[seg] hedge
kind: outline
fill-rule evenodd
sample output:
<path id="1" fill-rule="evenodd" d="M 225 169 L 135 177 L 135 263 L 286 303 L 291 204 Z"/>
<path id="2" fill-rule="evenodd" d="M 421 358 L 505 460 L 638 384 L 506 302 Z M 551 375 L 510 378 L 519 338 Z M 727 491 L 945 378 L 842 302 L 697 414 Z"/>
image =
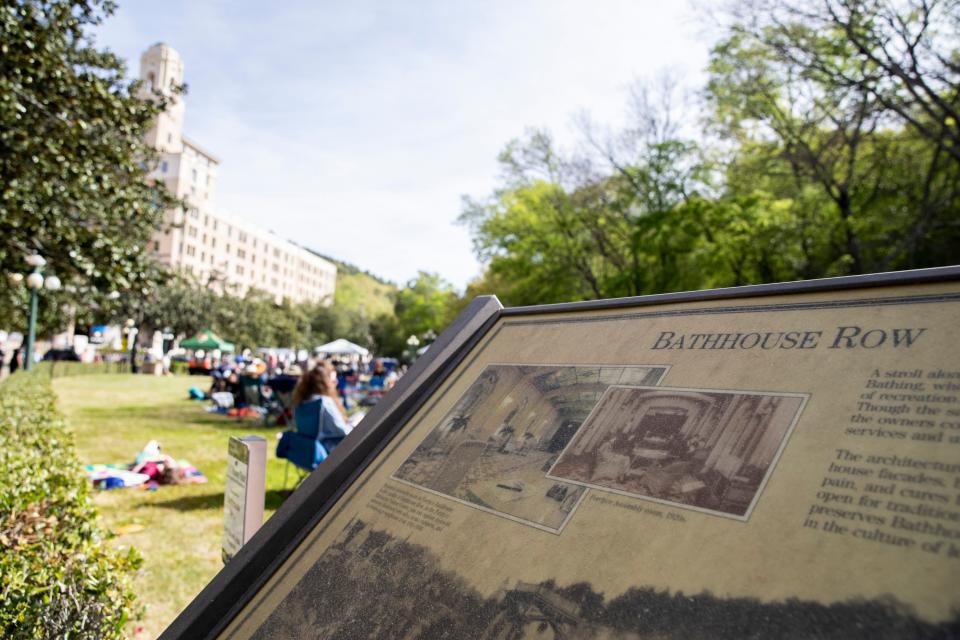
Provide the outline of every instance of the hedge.
<path id="1" fill-rule="evenodd" d="M 109 549 L 104 542 L 105 532 L 100 528 L 88 483 L 81 470 L 68 427 L 57 409 L 48 377 L 37 372 L 17 372 L 0 385 L 0 638 L 122 638 L 124 625 L 137 612 L 132 582 L 141 559 L 134 549 L 123 552 Z"/>
<path id="2" fill-rule="evenodd" d="M 101 362 L 92 363 L 69 361 L 43 361 L 35 365 L 36 371 L 50 378 L 56 378 L 94 374 L 129 373 L 130 369 L 129 361 Z"/>

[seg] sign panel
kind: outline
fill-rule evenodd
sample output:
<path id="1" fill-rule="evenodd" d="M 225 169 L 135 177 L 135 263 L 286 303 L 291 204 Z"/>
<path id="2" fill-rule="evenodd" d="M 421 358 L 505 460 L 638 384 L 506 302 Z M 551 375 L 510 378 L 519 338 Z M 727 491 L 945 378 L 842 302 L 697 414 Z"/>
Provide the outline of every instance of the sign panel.
<path id="1" fill-rule="evenodd" d="M 502 311 L 474 344 L 466 344 L 441 378 L 379 443 L 309 524 L 298 531 L 251 590 L 228 612 L 215 632 L 221 638 L 553 638 L 948 637 L 960 622 L 960 592 L 955 583 L 960 560 L 960 271 L 940 270 L 935 277 L 861 279 L 871 287 L 851 287 L 848 280 L 712 295 L 708 293 Z"/>
<path id="2" fill-rule="evenodd" d="M 228 562 L 239 550 L 258 530 L 263 520 L 265 493 L 266 442 L 263 438 L 256 436 L 242 437 L 231 437 L 228 446 L 228 463 L 224 496 L 224 529 L 221 554 L 224 562 Z"/>

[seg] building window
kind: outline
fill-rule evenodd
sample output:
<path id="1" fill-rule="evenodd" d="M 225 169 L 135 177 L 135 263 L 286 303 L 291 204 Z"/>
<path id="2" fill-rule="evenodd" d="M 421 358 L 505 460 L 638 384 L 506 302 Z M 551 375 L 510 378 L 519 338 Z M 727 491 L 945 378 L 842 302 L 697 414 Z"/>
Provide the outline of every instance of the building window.
<path id="1" fill-rule="evenodd" d="M 195 196 L 196 194 L 196 188 L 193 186 L 191 186 L 190 189 L 190 194 Z"/>
<path id="2" fill-rule="evenodd" d="M 205 261 L 206 257 L 206 256 L 205 252 L 201 251 L 200 258 L 201 261 Z"/>
<path id="3" fill-rule="evenodd" d="M 244 232 L 239 232 L 238 235 L 238 239 L 241 243 L 245 243 L 247 240 L 247 234 Z"/>
<path id="4" fill-rule="evenodd" d="M 193 181 L 196 182 L 198 175 L 198 173 L 196 169 L 195 168 L 191 170 L 192 178 Z"/>
<path id="5" fill-rule="evenodd" d="M 231 250 L 231 246 L 230 243 L 227 243 L 225 248 L 227 253 L 229 254 Z"/>
<path id="6" fill-rule="evenodd" d="M 159 251 L 159 243 L 158 241 L 154 241 L 154 251 L 157 252 Z"/>
<path id="7" fill-rule="evenodd" d="M 244 267 L 241 265 L 237 265 L 236 268 L 236 273 L 240 275 L 243 275 L 244 273 Z"/>
<path id="8" fill-rule="evenodd" d="M 210 186 L 211 180 L 211 176 L 209 175 L 207 175 L 205 179 L 206 186 Z"/>
<path id="9" fill-rule="evenodd" d="M 171 143 L 172 145 L 173 136 L 172 138 L 172 133 L 168 133 L 167 138 L 168 143 Z"/>
<path id="10" fill-rule="evenodd" d="M 237 252 L 237 257 L 241 259 L 245 258 L 245 251 L 242 249 L 238 249 Z"/>
<path id="11" fill-rule="evenodd" d="M 210 244 L 211 248 L 215 248 L 216 246 L 216 239 L 214 236 L 212 239 L 211 237 L 211 242 Z"/>
<path id="12" fill-rule="evenodd" d="M 232 227 L 228 225 L 227 229 L 227 233 L 228 237 L 232 237 Z"/>
<path id="13" fill-rule="evenodd" d="M 219 221 L 215 220 L 213 222 L 213 230 L 216 231 L 218 226 L 218 222 Z"/>
<path id="14" fill-rule="evenodd" d="M 162 161 L 161 164 L 161 172 L 165 174 L 168 170 L 168 166 L 169 166 L 167 161 Z"/>

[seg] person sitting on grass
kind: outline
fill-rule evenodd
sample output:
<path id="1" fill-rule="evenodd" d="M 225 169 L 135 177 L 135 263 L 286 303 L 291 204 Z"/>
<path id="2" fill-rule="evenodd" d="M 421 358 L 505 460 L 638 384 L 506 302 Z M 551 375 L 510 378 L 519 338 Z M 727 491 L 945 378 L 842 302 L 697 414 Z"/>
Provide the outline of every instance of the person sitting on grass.
<path id="1" fill-rule="evenodd" d="M 346 412 L 338 397 L 337 386 L 337 371 L 329 361 L 321 361 L 302 375 L 293 392 L 294 417 L 299 431 L 314 431 L 308 427 L 317 426 L 318 437 L 328 453 L 353 429 L 352 425 L 348 422 Z M 308 411 L 305 405 L 314 401 L 319 401 L 318 412 Z M 300 422 L 306 419 L 319 421 L 319 425 L 305 425 Z"/>

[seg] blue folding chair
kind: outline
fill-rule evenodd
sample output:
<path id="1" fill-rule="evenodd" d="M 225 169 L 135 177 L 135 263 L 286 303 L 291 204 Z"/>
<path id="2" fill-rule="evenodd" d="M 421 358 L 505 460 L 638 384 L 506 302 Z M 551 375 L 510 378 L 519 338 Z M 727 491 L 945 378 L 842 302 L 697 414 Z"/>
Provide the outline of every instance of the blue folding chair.
<path id="1" fill-rule="evenodd" d="M 300 481 L 321 463 L 346 435 L 323 410 L 322 397 L 298 405 L 293 412 L 295 429 L 283 432 L 277 445 L 276 454 L 278 458 L 284 459 L 306 473 L 301 475 Z M 286 471 L 284 485 L 286 487 Z"/>

